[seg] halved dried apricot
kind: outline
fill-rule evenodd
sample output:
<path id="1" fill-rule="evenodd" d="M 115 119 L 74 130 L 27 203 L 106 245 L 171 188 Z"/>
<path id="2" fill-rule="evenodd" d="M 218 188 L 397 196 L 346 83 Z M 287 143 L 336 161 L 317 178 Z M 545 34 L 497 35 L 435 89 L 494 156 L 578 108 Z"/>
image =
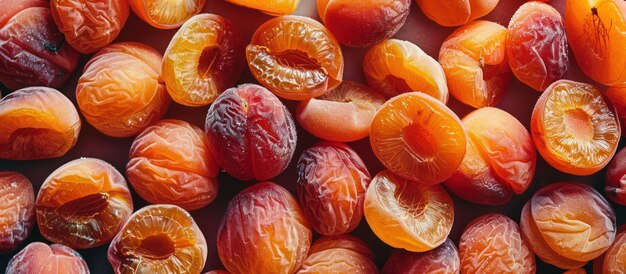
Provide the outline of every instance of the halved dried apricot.
<path id="1" fill-rule="evenodd" d="M 0 221 L 0 254 L 12 251 L 16 248 L 27 238 L 31 231 L 35 222 L 35 199 L 32 184 L 29 179 L 17 172 L 0 172 Z"/>
<path id="2" fill-rule="evenodd" d="M 296 10 L 299 4 L 300 0 L 225 0 L 228 2 L 241 6 L 258 10 L 267 14 L 277 16 L 290 14 Z"/>
<path id="3" fill-rule="evenodd" d="M 615 107 L 620 121 L 620 125 L 622 126 L 626 125 L 626 86 L 624 87 L 609 87 L 606 91 L 606 95 Z M 626 134 L 626 132 L 622 132 L 622 134 Z"/>
<path id="4" fill-rule="evenodd" d="M 128 0 L 131 7 L 137 16 L 147 23 L 159 29 L 171 29 L 179 27 L 188 19 L 200 12 L 204 6 L 206 0 L 187 0 L 183 1 L 161 0 Z"/>

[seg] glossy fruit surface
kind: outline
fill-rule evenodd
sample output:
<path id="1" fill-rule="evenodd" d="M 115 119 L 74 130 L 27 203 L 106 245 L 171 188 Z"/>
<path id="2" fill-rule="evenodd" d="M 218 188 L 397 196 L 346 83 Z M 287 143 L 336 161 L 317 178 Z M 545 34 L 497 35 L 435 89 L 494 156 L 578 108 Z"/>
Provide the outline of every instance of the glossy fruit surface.
<path id="1" fill-rule="evenodd" d="M 621 205 L 626 205 L 626 149 L 622 148 L 613 158 L 609 164 L 606 171 L 605 180 L 605 188 L 604 188 L 606 196 L 614 202 Z"/>
<path id="2" fill-rule="evenodd" d="M 355 238 L 349 237 L 338 238 L 334 237 L 322 237 L 312 245 L 309 254 L 297 274 L 328 273 L 350 273 L 373 274 L 377 274 L 378 270 L 368 253 L 372 252 L 366 245 Z M 350 248 L 352 246 L 358 246 L 367 250 Z"/>
<path id="3" fill-rule="evenodd" d="M 300 0 L 225 0 L 228 2 L 238 5 L 258 10 L 264 13 L 275 16 L 286 15 L 291 13 L 295 11 L 299 4 Z"/>
<path id="4" fill-rule="evenodd" d="M 165 0 L 167 1 L 155 0 L 128 0 L 130 6 L 137 16 L 138 16 L 144 21 L 154 27 L 161 29 L 173 29 L 179 27 L 187 20 L 201 11 L 205 4 L 205 0 L 195 0 L 175 1 Z"/>
<path id="5" fill-rule="evenodd" d="M 0 254 L 12 251 L 20 245 L 29 236 L 35 222 L 35 201 L 32 183 L 22 174 L 15 172 L 0 172 L 0 221 Z"/>
<path id="6" fill-rule="evenodd" d="M 41 242 L 33 242 L 28 245 L 13 257 L 9 262 L 6 271 L 7 274 L 38 273 L 59 273 L 86 274 L 90 273 L 87 264 L 80 254 L 74 250 L 66 246 L 59 244 L 54 244 L 48 245 Z"/>
<path id="7" fill-rule="evenodd" d="M 620 121 L 620 125 L 626 125 L 626 87 L 610 87 L 606 90 L 605 94 L 611 102 L 615 107 Z"/>
<path id="8" fill-rule="evenodd" d="M 618 274 L 626 272 L 626 232 L 622 231 L 616 236 L 615 240 L 609 249 L 602 255 L 601 266 L 599 266 L 601 269 L 601 273 L 606 274 Z M 596 263 L 594 260 L 594 272 L 596 268 Z"/>
<path id="9" fill-rule="evenodd" d="M 486 15 L 492 11 L 500 1 L 498 0 L 451 0 L 447 1 L 427 0 L 416 0 L 417 3 L 426 16 L 437 23 L 443 26 L 460 26 Z"/>
<path id="10" fill-rule="evenodd" d="M 405 250 L 395 250 L 386 261 L 382 270 L 382 274 L 400 274 L 423 273 L 456 274 L 460 273 L 460 261 L 458 251 L 455 245 L 449 238 L 445 242 L 436 248 L 430 251 L 421 253 L 410 252 Z"/>

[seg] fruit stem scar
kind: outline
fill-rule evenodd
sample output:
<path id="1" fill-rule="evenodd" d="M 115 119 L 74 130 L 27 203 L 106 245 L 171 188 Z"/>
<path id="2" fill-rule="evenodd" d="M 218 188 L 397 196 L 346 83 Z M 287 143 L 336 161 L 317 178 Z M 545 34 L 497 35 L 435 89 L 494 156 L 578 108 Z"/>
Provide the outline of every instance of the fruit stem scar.
<path id="1" fill-rule="evenodd" d="M 63 45 L 65 41 L 65 39 L 62 39 L 59 43 L 58 45 L 55 45 L 51 42 L 43 41 L 42 43 L 44 47 L 48 50 L 53 52 L 57 52 Z"/>

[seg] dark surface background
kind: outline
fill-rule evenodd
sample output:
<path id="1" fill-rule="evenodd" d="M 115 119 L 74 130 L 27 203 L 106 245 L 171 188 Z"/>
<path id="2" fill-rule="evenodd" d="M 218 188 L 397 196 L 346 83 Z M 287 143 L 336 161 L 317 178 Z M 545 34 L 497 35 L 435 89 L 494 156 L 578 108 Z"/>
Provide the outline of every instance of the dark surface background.
<path id="1" fill-rule="evenodd" d="M 83 120 L 83 125 L 77 145 L 68 154 L 61 158 L 35 161 L 10 161 L 0 160 L 0 171 L 19 171 L 32 181 L 36 193 L 47 176 L 57 168 L 69 161 L 82 157 L 95 157 L 109 162 L 124 174 L 129 148 L 134 138 L 117 139 L 104 136 Z M 538 188 L 557 181 L 585 182 L 602 192 L 604 171 L 591 176 L 581 177 L 561 173 L 548 165 L 539 155 L 535 180 L 527 192 L 514 198 L 507 205 L 495 207 L 471 204 L 453 196 L 455 204 L 455 221 L 450 237 L 457 245 L 464 227 L 474 218 L 485 213 L 498 212 L 518 221 L 522 206 Z M 234 195 L 255 182 L 239 182 L 223 172 L 219 175 L 220 191 L 218 197 L 208 206 L 191 213 L 205 236 L 208 244 L 208 254 L 205 271 L 222 268 L 215 245 L 217 229 L 228 202 Z M 441 27 L 425 17 L 414 1 L 407 22 L 394 37 L 413 42 L 436 59 L 442 42 L 455 29 Z M 239 7 L 221 0 L 207 0 L 203 12 L 219 14 L 233 21 L 242 31 L 247 42 L 258 26 L 272 17 L 250 9 Z M 163 53 L 176 30 L 158 30 L 143 22 L 132 13 L 117 41 L 136 41 L 146 43 Z M 514 115 L 528 128 L 532 110 L 540 94 L 514 79 L 499 107 Z M 295 193 L 296 172 L 295 165 L 302 151 L 318 140 L 298 126 L 298 144 L 294 158 L 286 171 L 273 180 Z M 362 60 L 367 49 L 344 47 L 345 65 L 344 79 L 365 83 L 362 71 Z M 376 262 L 381 268 L 393 249 L 379 240 L 371 231 L 364 219 L 353 233 L 369 244 L 377 256 Z M 184 120 L 203 128 L 208 107 L 191 108 L 172 103 L 165 117 Z M 79 251 L 87 262 L 92 273 L 113 273 L 106 257 L 107 246 Z M 519 0 L 501 0 L 495 10 L 483 19 L 497 22 L 505 26 L 516 9 L 526 1 Z M 370 150 L 369 141 L 365 140 L 349 143 L 365 161 L 372 176 L 384 169 Z M 76 83 L 89 56 L 84 56 L 80 64 L 66 85 L 61 90 L 75 103 L 75 89 Z M 49 242 L 43 239 L 36 226 L 31 235 L 21 247 L 10 253 L 0 255 L 0 270 L 4 271 L 10 258 L 28 243 L 36 241 Z M 315 0 L 302 0 L 295 14 L 310 16 L 318 20 Z M 570 68 L 565 78 L 578 81 L 593 83 L 580 71 L 570 51 Z M 452 98 L 448 104 L 461 118 L 473 110 Z M 562 273 L 563 271 L 537 260 L 538 266 L 537 273 Z M 626 222 L 626 208 L 613 204 L 618 216 L 618 225 Z M 256 82 L 247 69 L 240 78 L 239 83 Z M 135 210 L 148 204 L 133 192 Z M 564 0 L 552 0 L 551 4 L 564 15 Z M 297 102 L 285 101 L 293 114 Z M 586 267 L 591 274 L 591 262 Z"/>

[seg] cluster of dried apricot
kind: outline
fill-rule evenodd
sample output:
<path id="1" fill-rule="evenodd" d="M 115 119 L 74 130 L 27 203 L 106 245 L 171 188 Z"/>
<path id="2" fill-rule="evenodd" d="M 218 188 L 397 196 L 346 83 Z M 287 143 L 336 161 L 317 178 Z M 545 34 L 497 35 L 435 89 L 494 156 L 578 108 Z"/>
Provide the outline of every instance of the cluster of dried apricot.
<path id="1" fill-rule="evenodd" d="M 517 4 L 495 0 L 416 0 L 422 15 L 442 26 L 455 27 L 441 43 L 427 48 L 396 37 L 410 17 L 411 0 L 316 0 L 318 20 L 293 14 L 300 0 L 225 0 L 273 16 L 253 30 L 240 26 L 240 19 L 202 12 L 206 0 L 167 1 L 151 0 L 0 0 L 0 87 L 13 91 L 0 99 L 0 253 L 8 253 L 6 273 L 91 273 L 80 251 L 105 247 L 108 261 L 114 273 L 201 273 L 217 259 L 226 270 L 212 270 L 206 274 L 243 273 L 543 273 L 537 259 L 572 273 L 584 273 L 592 260 L 595 273 L 626 273 L 626 232 L 616 226 L 622 221 L 615 208 L 626 204 L 626 147 L 617 153 L 626 115 L 626 2 L 619 0 L 565 0 L 564 13 L 541 0 Z M 121 163 L 81 156 L 76 147 L 83 124 L 128 146 Z M 164 53 L 142 42 L 117 42 L 132 11 L 143 21 L 138 28 L 175 29 Z M 512 75 L 538 98 L 524 106 L 529 118 L 494 107 L 507 99 Z M 165 116 L 171 104 L 207 108 L 203 126 Z M 516 210 L 507 217 L 494 210 L 463 224 L 468 215 L 454 209 L 467 202 Z M 55 165 L 45 180 L 31 182 L 31 173 L 7 170 L 23 164 L 33 166 Z M 516 6 L 506 26 L 482 18 L 500 5 Z M 354 72 L 345 70 L 355 53 L 361 56 L 362 83 L 345 79 Z M 222 201 L 221 218 L 200 219 L 196 213 L 215 201 Z M 604 174 L 603 194 L 573 177 Z M 595 84 L 571 80 L 568 73 L 572 58 Z M 75 93 L 59 92 L 77 68 Z M 543 183 L 546 172 L 564 175 L 567 182 Z M 240 189 L 225 201 L 217 196 L 219 188 Z M 460 111 L 448 103 L 449 97 L 476 110 Z M 390 255 L 370 247 L 371 242 L 395 249 Z M 239 81 L 245 69 L 258 84 Z M 29 240 L 32 231 L 50 244 Z M 367 138 L 366 148 L 347 143 Z M 84 65 L 79 68 L 81 54 L 90 54 Z M 298 138 L 303 130 L 314 136 Z"/>

